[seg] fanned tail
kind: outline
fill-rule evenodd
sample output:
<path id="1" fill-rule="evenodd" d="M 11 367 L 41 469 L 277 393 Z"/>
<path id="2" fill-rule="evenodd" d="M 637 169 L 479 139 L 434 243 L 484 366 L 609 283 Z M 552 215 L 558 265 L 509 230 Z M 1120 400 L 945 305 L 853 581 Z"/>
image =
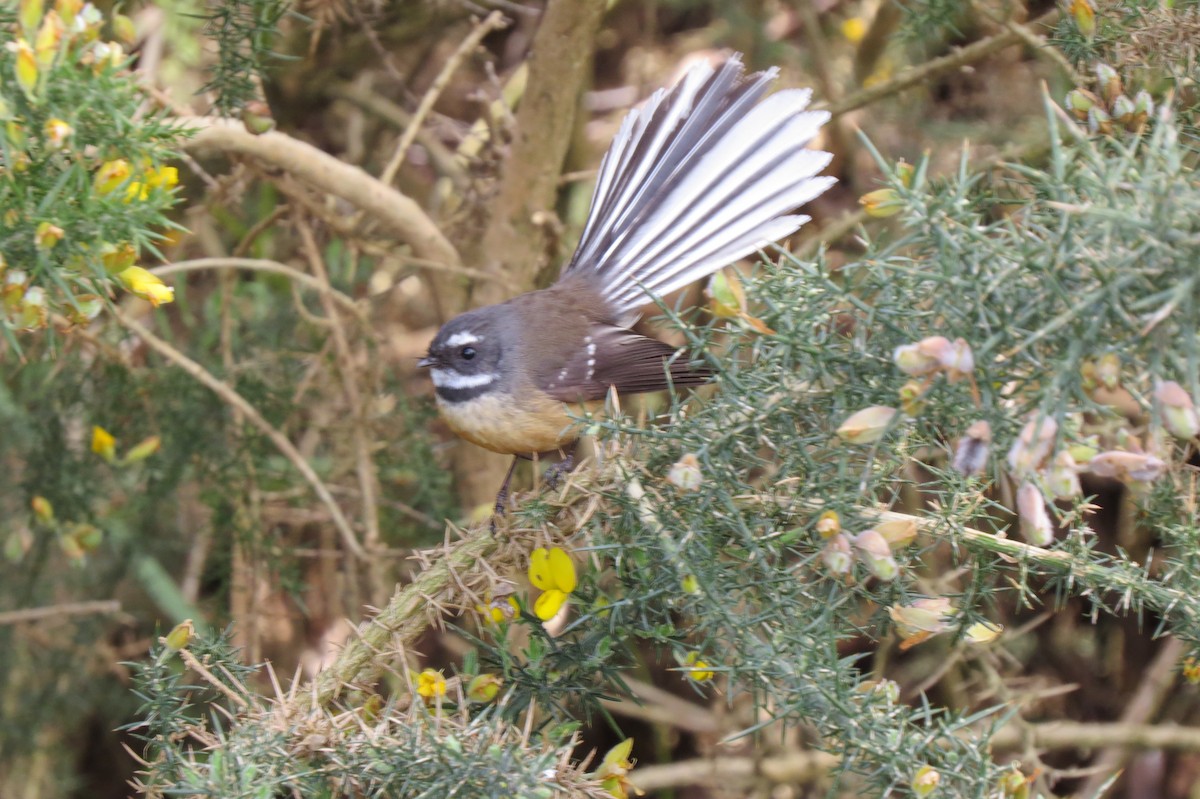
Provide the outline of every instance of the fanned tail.
<path id="1" fill-rule="evenodd" d="M 590 273 L 616 314 L 626 317 L 648 301 L 647 293 L 662 296 L 701 278 L 799 229 L 810 217 L 787 214 L 825 191 L 836 180 L 816 174 L 830 162 L 830 154 L 804 148 L 829 116 L 827 112 L 804 112 L 811 94 L 806 90 L 784 90 L 762 99 L 777 73 L 776 69 L 744 76 L 740 57 L 735 56 L 715 71 L 705 63 L 690 70 L 674 88 L 655 92 L 642 108 L 629 113 L 602 162 L 589 216 L 578 248 L 562 276 Z"/>

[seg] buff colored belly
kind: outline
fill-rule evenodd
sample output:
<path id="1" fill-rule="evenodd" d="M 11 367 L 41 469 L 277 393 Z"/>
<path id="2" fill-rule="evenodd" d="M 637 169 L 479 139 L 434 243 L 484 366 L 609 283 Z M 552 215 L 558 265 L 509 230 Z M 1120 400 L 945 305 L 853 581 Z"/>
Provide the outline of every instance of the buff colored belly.
<path id="1" fill-rule="evenodd" d="M 563 447 L 579 436 L 565 404 L 547 399 L 529 401 L 504 394 L 489 394 L 465 402 L 447 403 L 438 398 L 438 408 L 444 420 L 456 434 L 477 445 L 496 452 L 513 455 L 552 451 Z"/>

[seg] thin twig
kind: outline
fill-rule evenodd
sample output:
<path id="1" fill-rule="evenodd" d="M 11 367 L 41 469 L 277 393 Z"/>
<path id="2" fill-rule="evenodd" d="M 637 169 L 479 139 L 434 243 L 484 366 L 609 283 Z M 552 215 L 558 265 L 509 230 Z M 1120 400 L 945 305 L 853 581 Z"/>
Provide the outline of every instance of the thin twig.
<path id="1" fill-rule="evenodd" d="M 258 410 L 226 383 L 217 378 L 200 364 L 188 357 L 117 307 L 113 307 L 113 314 L 120 324 L 143 340 L 148 346 L 218 395 L 224 402 L 242 413 L 248 421 L 272 442 L 276 448 L 301 474 L 327 509 L 348 550 L 362 560 L 368 556 L 356 538 L 349 522 L 321 479 L 288 438 L 268 422 Z"/>
<path id="2" fill-rule="evenodd" d="M 501 29 L 509 23 L 501 12 L 493 11 L 472 30 L 446 62 L 435 80 L 420 102 L 401 138 L 393 155 L 379 178 L 383 183 L 390 186 L 403 163 L 408 150 L 424 121 L 453 75 L 466 57 L 476 49 L 484 37 L 493 30 Z"/>
<path id="3" fill-rule="evenodd" d="M 241 269 L 282 275 L 314 291 L 325 293 L 327 289 L 317 279 L 297 269 L 273 260 L 231 257 L 209 257 L 177 262 L 152 268 L 151 272 L 161 277 L 176 274 L 196 271 L 226 269 Z M 355 300 L 342 292 L 329 286 L 328 291 L 334 302 L 353 314 L 364 327 L 370 328 L 371 323 Z"/>
<path id="4" fill-rule="evenodd" d="M 1184 644 L 1177 637 L 1168 637 L 1159 652 L 1140 678 L 1137 690 L 1122 713 L 1119 723 L 1131 729 L 1141 726 L 1157 713 L 1175 683 L 1176 667 L 1185 650 Z M 1076 794 L 1083 799 L 1098 799 L 1101 790 L 1114 773 L 1121 769 L 1128 757 L 1128 749 L 1113 741 L 1094 759 L 1095 773 Z"/>
<path id="5" fill-rule="evenodd" d="M 56 618 L 84 615 L 93 615 L 119 613 L 123 609 L 119 600 L 94 600 L 77 602 L 0 612 L 0 626 L 4 626 Z"/>
<path id="6" fill-rule="evenodd" d="M 412 124 L 412 115 L 401 107 L 367 87 L 351 82 L 335 84 L 330 90 L 332 96 L 353 103 L 365 111 L 378 117 L 387 123 L 401 130 L 407 130 Z M 414 140 L 426 150 L 436 171 L 447 178 L 460 190 L 466 187 L 470 180 L 458 156 L 427 130 L 419 126 Z"/>
<path id="7" fill-rule="evenodd" d="M 355 466 L 361 494 L 361 509 L 364 526 L 364 547 L 371 552 L 380 545 L 380 537 L 377 496 L 378 478 L 372 457 L 362 397 L 358 389 L 354 367 L 356 361 L 333 300 L 333 291 L 324 262 L 310 226 L 302 219 L 296 218 L 296 226 L 311 269 L 323 288 L 321 299 L 328 319 L 345 400 L 350 409 Z M 374 603 L 383 601 L 383 583 L 378 561 L 372 558 L 368 563 L 368 571 L 371 576 L 370 594 Z"/>
<path id="8" fill-rule="evenodd" d="M 837 101 L 815 106 L 829 111 L 832 115 L 837 116 L 873 103 L 942 74 L 983 59 L 1022 40 L 1022 36 L 1012 30 L 1006 30 L 975 42 L 950 54 L 907 69 L 889 80 L 874 86 L 865 88 Z M 1032 25 L 1051 25 L 1060 17 L 1058 9 L 1054 8 L 1036 19 Z"/>

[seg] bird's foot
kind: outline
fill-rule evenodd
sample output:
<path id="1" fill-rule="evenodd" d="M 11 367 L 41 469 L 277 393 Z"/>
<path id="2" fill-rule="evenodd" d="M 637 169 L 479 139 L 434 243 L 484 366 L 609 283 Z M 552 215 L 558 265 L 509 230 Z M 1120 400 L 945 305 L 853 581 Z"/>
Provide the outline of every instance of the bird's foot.
<path id="1" fill-rule="evenodd" d="M 552 490 L 557 489 L 563 477 L 573 470 L 575 463 L 575 459 L 573 454 L 569 454 L 564 456 L 561 460 L 549 466 L 544 474 L 544 478 L 548 487 Z"/>

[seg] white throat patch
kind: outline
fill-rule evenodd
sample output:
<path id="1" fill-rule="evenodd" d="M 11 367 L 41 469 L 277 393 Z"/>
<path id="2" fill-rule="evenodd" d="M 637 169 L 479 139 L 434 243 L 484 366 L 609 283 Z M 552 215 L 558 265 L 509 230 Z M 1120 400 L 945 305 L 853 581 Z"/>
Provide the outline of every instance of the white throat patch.
<path id="1" fill-rule="evenodd" d="M 452 348 L 476 343 L 480 341 L 479 337 L 472 333 L 464 331 L 453 334 L 446 340 L 445 345 Z"/>
<path id="2" fill-rule="evenodd" d="M 435 387 L 450 389 L 465 389 L 476 388 L 488 385 L 494 382 L 497 376 L 491 373 L 483 373 L 471 375 L 464 375 L 452 370 L 435 368 L 430 371 L 432 381 Z"/>

